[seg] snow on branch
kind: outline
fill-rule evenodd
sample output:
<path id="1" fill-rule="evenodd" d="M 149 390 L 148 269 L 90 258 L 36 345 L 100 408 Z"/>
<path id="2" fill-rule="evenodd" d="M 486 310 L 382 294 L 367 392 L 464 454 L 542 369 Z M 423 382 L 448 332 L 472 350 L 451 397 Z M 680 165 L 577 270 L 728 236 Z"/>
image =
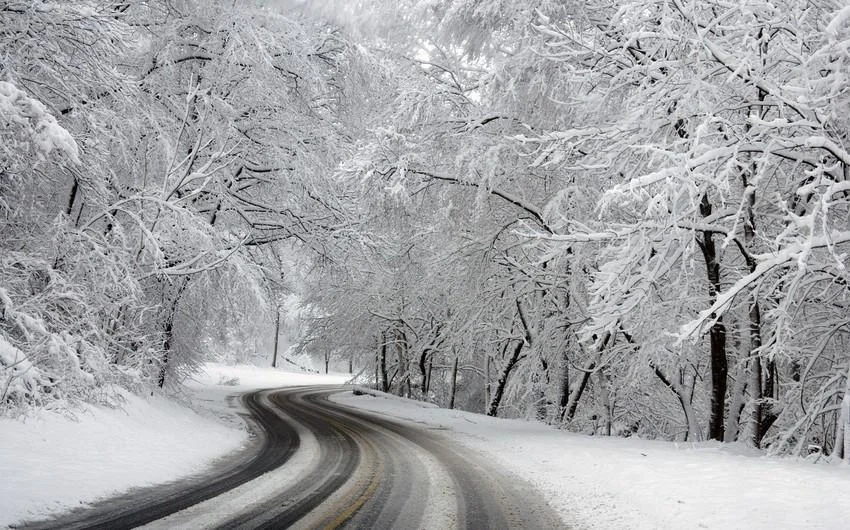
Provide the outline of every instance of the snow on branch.
<path id="1" fill-rule="evenodd" d="M 741 293 L 758 285 L 768 273 L 777 269 L 788 267 L 791 263 L 796 262 L 801 271 L 806 268 L 804 257 L 811 249 L 822 248 L 830 248 L 841 244 L 850 242 L 850 231 L 841 231 L 815 237 L 808 241 L 793 244 L 773 255 L 765 254 L 752 256 L 759 262 L 754 271 L 740 278 L 727 290 L 719 294 L 713 305 L 705 310 L 701 311 L 696 318 L 682 326 L 678 342 L 688 339 L 695 340 L 705 331 L 713 325 L 731 305 L 734 299 Z"/>
<path id="2" fill-rule="evenodd" d="M 79 148 L 76 142 L 68 131 L 58 124 L 54 116 L 49 113 L 43 103 L 28 96 L 21 90 L 11 83 L 6 81 L 0 81 L 0 115 L 8 122 L 24 129 L 24 141 L 31 144 L 35 149 L 39 161 L 45 160 L 54 150 L 63 154 L 74 163 L 79 164 Z M 15 149 L 17 142 L 13 140 L 11 148 Z"/>

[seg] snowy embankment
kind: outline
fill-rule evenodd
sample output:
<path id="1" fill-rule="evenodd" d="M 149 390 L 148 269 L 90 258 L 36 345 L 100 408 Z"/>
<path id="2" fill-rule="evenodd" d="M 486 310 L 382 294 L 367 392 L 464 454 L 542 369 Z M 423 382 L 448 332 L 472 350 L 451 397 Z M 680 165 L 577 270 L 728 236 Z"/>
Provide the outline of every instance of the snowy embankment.
<path id="1" fill-rule="evenodd" d="M 22 421 L 0 418 L 0 528 L 21 520 L 38 518 L 64 511 L 141 486 L 163 483 L 203 471 L 216 459 L 244 447 L 248 437 L 244 424 L 237 414 L 242 409 L 234 395 L 260 388 L 344 382 L 347 376 L 323 376 L 238 366 L 211 365 L 188 388 L 188 394 L 197 412 L 164 397 L 141 397 L 125 393 L 125 404 L 119 409 L 90 406 L 76 412 L 75 419 L 44 411 Z"/>
<path id="2" fill-rule="evenodd" d="M 538 423 L 490 418 L 482 415 L 442 409 L 429 404 L 379 394 L 358 396 L 346 392 L 332 397 L 333 401 L 403 419 L 432 428 L 490 457 L 518 476 L 535 485 L 571 528 L 681 529 L 686 528 L 746 529 L 811 528 L 844 529 L 850 522 L 850 467 L 808 464 L 798 460 L 766 457 L 751 449 L 712 443 L 700 444 L 682 444 L 634 439 L 601 438 L 566 433 Z"/>

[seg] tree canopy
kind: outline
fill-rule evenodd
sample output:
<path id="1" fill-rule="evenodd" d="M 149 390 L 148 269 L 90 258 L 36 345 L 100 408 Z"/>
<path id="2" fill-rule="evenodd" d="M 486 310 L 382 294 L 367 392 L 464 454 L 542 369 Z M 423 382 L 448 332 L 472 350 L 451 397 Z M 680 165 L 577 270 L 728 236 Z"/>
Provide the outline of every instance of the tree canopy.
<path id="1" fill-rule="evenodd" d="M 786 453 L 817 451 L 850 459 L 850 392 L 848 252 L 850 248 L 849 117 L 850 10 L 840 2 L 635 0 L 528 1 L 277 2 L 278 11 L 243 2 L 95 2 L 76 0 L 64 3 L 0 1 L 0 213 L 0 391 L 6 412 L 66 399 L 99 399 L 105 384 L 164 386 L 228 344 L 241 343 L 266 353 L 279 310 L 299 319 L 296 349 L 322 358 L 326 367 L 350 367 L 362 382 L 410 397 L 497 415 L 531 418 L 594 434 L 744 442 Z"/>

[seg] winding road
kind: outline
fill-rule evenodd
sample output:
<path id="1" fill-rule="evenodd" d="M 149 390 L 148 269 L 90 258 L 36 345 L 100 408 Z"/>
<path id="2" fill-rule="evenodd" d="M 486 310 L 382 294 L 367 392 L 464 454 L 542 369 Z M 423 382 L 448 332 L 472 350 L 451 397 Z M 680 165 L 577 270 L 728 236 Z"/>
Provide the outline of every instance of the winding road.
<path id="1" fill-rule="evenodd" d="M 563 523 L 530 486 L 492 465 L 475 452 L 457 445 L 440 432 L 332 402 L 327 396 L 352 388 L 321 386 L 266 390 L 248 394 L 242 397 L 255 437 L 247 449 L 221 460 L 206 475 L 166 485 L 138 490 L 54 520 L 29 523 L 20 528 L 44 529 L 49 528 L 220 528 L 224 529 L 301 528 L 421 528 L 452 529 L 563 528 Z"/>

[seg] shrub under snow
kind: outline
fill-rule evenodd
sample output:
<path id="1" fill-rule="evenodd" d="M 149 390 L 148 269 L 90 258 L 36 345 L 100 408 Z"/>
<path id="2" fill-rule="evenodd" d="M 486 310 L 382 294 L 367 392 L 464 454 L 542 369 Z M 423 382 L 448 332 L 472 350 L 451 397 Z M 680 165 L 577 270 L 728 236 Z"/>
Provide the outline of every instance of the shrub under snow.
<path id="1" fill-rule="evenodd" d="M 77 269 L 70 269 L 60 261 L 49 262 L 24 252 L 5 251 L 0 258 L 0 383 L 0 415 L 16 414 L 30 407 L 64 408 L 77 401 L 108 402 L 112 400 L 116 385 L 131 387 L 138 385 L 153 368 L 147 360 L 151 351 L 150 342 L 138 322 L 141 309 L 133 304 L 132 286 L 122 285 Z M 103 273 L 119 268 L 115 264 L 109 267 L 94 260 L 98 270 Z M 87 254 L 91 261 L 96 255 L 95 249 L 82 250 L 78 244 L 75 250 Z"/>

